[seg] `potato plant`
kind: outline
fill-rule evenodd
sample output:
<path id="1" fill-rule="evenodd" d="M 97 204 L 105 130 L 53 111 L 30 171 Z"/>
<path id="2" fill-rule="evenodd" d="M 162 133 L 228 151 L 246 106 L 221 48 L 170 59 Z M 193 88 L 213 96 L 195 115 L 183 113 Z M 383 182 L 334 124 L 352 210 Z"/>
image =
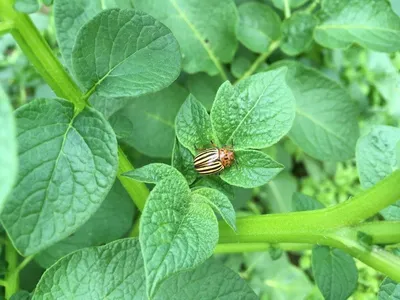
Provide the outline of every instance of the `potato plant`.
<path id="1" fill-rule="evenodd" d="M 400 299 L 400 128 L 400 6 L 397 1 L 377 0 L 92 0 L 0 0 L 0 154 L 1 286 L 5 299 L 349 299 Z M 234 150 L 234 159 L 224 168 L 218 158 L 211 158 L 217 167 L 215 174 L 201 175 L 193 162 L 195 156 L 209 148 Z M 43 28 L 37 16 L 49 18 Z"/>

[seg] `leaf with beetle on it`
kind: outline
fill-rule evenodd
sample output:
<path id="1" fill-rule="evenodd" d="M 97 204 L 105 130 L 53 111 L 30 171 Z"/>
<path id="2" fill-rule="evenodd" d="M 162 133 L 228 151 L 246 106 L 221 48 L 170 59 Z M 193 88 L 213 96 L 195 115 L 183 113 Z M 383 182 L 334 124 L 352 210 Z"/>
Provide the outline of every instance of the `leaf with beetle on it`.
<path id="1" fill-rule="evenodd" d="M 171 165 L 184 175 L 189 184 L 192 184 L 195 180 L 198 175 L 198 174 L 195 169 L 193 163 L 193 157 L 190 151 L 181 144 L 180 143 L 176 138 L 173 150 L 172 161 Z"/>
<path id="2" fill-rule="evenodd" d="M 111 9 L 100 12 L 79 30 L 72 52 L 72 63 L 73 73 L 81 87 L 88 96 L 95 93 L 101 96 L 120 97 L 138 96 L 158 91 L 170 85 L 179 76 L 181 65 L 181 59 L 178 43 L 168 28 L 151 16 L 139 11 L 124 9 Z"/>
<path id="3" fill-rule="evenodd" d="M 235 28 L 238 16 L 236 6 L 232 0 L 221 0 L 217 1 L 211 0 L 135 0 L 135 8 L 146 12 L 153 16 L 167 26 L 172 32 L 178 41 L 182 52 L 183 60 L 183 70 L 189 73 L 205 72 L 212 76 L 221 71 L 218 64 L 223 63 L 228 63 L 232 60 L 238 44 L 235 34 Z"/>
<path id="4" fill-rule="evenodd" d="M 265 4 L 254 2 L 247 2 L 242 4 L 238 7 L 239 17 L 239 22 L 236 29 L 236 34 L 240 42 L 249 49 L 257 53 L 267 52 L 272 42 L 277 41 L 280 37 L 281 20 L 277 14 L 272 8 Z"/>
<path id="5" fill-rule="evenodd" d="M 292 126 L 295 114 L 295 100 L 289 87 L 287 85 L 285 79 L 287 68 L 280 68 L 280 69 L 257 74 L 246 79 L 233 86 L 227 81 L 219 89 L 210 115 L 212 124 L 219 141 L 221 145 L 233 145 L 235 150 L 239 150 L 251 148 L 266 148 L 278 142 L 281 138 L 287 134 Z"/>
<path id="6" fill-rule="evenodd" d="M 358 140 L 356 151 L 356 157 L 361 186 L 366 189 L 371 187 L 394 171 L 399 168 L 398 163 L 398 146 L 400 142 L 400 129 L 395 127 L 385 126 L 381 125 L 372 127 L 369 133 Z M 400 198 L 397 202 L 382 210 L 381 213 L 386 220 L 400 220 Z"/>
<path id="7" fill-rule="evenodd" d="M 343 161 L 348 159 L 354 157 L 355 147 L 359 132 L 357 120 L 358 110 L 357 104 L 352 100 L 345 89 L 335 82 L 314 69 L 304 66 L 300 63 L 292 61 L 282 61 L 273 65 L 272 68 L 280 68 L 284 66 L 288 67 L 287 81 L 293 93 L 296 100 L 296 117 L 289 133 L 290 139 L 309 155 L 320 160 L 337 161 Z"/>
<path id="8" fill-rule="evenodd" d="M 61 240 L 74 232 L 90 218 L 100 206 L 114 182 L 118 166 L 117 155 L 117 141 L 111 127 L 98 112 L 90 108 L 86 108 L 77 115 L 71 103 L 61 99 L 36 99 L 18 109 L 15 114 L 17 122 L 18 150 L 20 168 L 17 182 L 7 201 L 1 216 L 2 223 L 18 251 L 24 255 L 33 254 Z"/>
<path id="9" fill-rule="evenodd" d="M 314 37 L 316 41 L 324 47 L 333 48 L 345 48 L 349 46 L 354 42 L 362 46 L 376 51 L 387 52 L 392 52 L 400 50 L 400 18 L 392 10 L 387 0 L 357 0 L 347 1 L 325 0 L 322 3 L 322 20 L 321 24 L 317 25 L 314 31 Z"/>
<path id="10" fill-rule="evenodd" d="M 127 105 L 113 115 L 110 119 L 111 124 L 115 120 L 121 123 L 125 118 L 127 127 L 123 127 L 117 132 L 115 125 L 113 127 L 117 134 L 123 130 L 127 133 L 119 139 L 123 143 L 133 147 L 140 152 L 151 157 L 171 157 L 175 135 L 175 118 L 181 106 L 188 94 L 186 90 L 174 83 L 167 88 L 155 93 L 135 98 Z"/>

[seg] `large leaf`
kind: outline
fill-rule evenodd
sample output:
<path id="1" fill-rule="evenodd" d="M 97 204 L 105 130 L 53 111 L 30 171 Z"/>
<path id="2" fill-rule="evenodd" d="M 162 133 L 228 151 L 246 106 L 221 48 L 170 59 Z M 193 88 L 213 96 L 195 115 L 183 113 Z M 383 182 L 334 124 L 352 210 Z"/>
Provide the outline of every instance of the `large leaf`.
<path id="1" fill-rule="evenodd" d="M 137 96 L 160 90 L 168 86 L 176 79 L 180 72 L 180 58 L 179 45 L 169 29 L 161 23 L 145 13 L 133 10 L 109 9 L 98 14 L 79 30 L 72 52 L 72 65 L 74 74 L 84 91 L 90 94 L 94 92 L 101 96 L 120 97 Z"/>
<path id="2" fill-rule="evenodd" d="M 248 2 L 239 6 L 238 10 L 239 12 L 239 22 L 237 26 L 236 33 L 239 41 L 249 49 L 257 53 L 267 52 L 271 43 L 279 39 L 281 28 L 281 21 L 278 15 L 272 8 L 265 4 L 254 2 Z"/>
<path id="3" fill-rule="evenodd" d="M 189 187 L 183 176 L 179 174 L 172 174 L 160 180 L 151 192 L 141 216 L 139 237 L 145 266 L 147 282 L 147 291 L 149 298 L 154 295 L 160 283 L 175 273 L 193 268 L 203 262 L 211 255 L 218 240 L 218 225 L 217 220 L 205 197 L 195 194 L 191 196 Z"/>
<path id="4" fill-rule="evenodd" d="M 392 10 L 387 0 L 357 0 L 347 1 L 325 0 L 322 2 L 323 18 L 322 23 L 315 28 L 314 37 L 318 43 L 325 47 L 334 48 L 344 48 L 349 46 L 353 43 L 357 43 L 364 47 L 383 52 L 392 52 L 400 50 L 400 19 Z"/>
<path id="5" fill-rule="evenodd" d="M 191 94 L 197 99 L 205 106 L 208 111 L 210 111 L 219 87 L 222 83 L 220 76 L 210 76 L 205 73 L 199 73 L 197 74 L 189 75 L 187 85 L 188 83 L 188 88 Z"/>
<path id="6" fill-rule="evenodd" d="M 135 0 L 135 7 L 148 13 L 165 24 L 173 33 L 179 42 L 183 57 L 183 67 L 186 72 L 190 73 L 205 72 L 211 75 L 216 75 L 219 70 L 218 62 L 229 63 L 233 58 L 237 45 L 237 41 L 235 35 L 235 28 L 237 20 L 237 13 L 235 3 L 231 0 L 205 0 L 201 1 L 195 0 Z"/>
<path id="7" fill-rule="evenodd" d="M 229 184 L 245 188 L 251 188 L 263 185 L 269 181 L 283 170 L 283 165 L 276 162 L 270 157 L 262 152 L 254 150 L 239 150 L 235 152 L 235 157 L 236 163 L 222 171 L 221 178 Z"/>
<path id="8" fill-rule="evenodd" d="M 400 129 L 398 128 L 386 126 L 374 126 L 368 134 L 360 138 L 357 144 L 356 153 L 357 165 L 361 184 L 363 188 L 369 188 L 373 186 L 378 182 L 390 174 L 395 170 L 398 169 L 397 146 L 400 141 Z M 400 220 L 400 200 L 381 211 L 382 215 L 389 220 Z"/>
<path id="9" fill-rule="evenodd" d="M 211 258 L 195 269 L 187 272 L 180 273 L 165 281 L 157 292 L 155 300 L 185 300 L 189 299 L 194 300 L 215 299 L 224 300 L 254 300 L 258 299 L 256 295 L 242 278 L 236 273 L 219 262 Z"/>
<path id="10" fill-rule="evenodd" d="M 108 195 L 99 208 L 86 223 L 79 228 L 74 234 L 39 253 L 35 255 L 35 259 L 42 267 L 47 268 L 49 267 L 62 257 L 72 252 L 85 247 L 102 245 L 120 238 L 127 233 L 132 226 L 135 211 L 133 203 L 131 199 L 118 180 L 114 184 Z"/>
<path id="11" fill-rule="evenodd" d="M 211 141 L 216 142 L 214 136 L 212 129 L 210 118 L 204 106 L 198 101 L 197 101 L 193 95 L 189 95 L 189 96 L 180 109 L 176 118 L 175 125 L 176 123 L 176 134 L 178 139 L 181 144 L 191 151 L 192 155 L 196 153 L 196 151 L 211 146 Z"/>
<path id="12" fill-rule="evenodd" d="M 75 114 L 73 105 L 65 100 L 57 99 L 36 99 L 16 111 L 18 141 L 19 147 L 19 163 L 20 167 L 17 183 L 5 206 L 1 216 L 2 222 L 17 249 L 24 255 L 33 254 L 65 238 L 86 222 L 99 207 L 106 196 L 114 181 L 117 169 L 117 142 L 111 127 L 98 112 L 90 108 L 85 108 L 80 114 Z"/>
<path id="13" fill-rule="evenodd" d="M 143 96 L 132 100 L 131 104 L 129 104 L 112 116 L 111 121 L 124 119 L 128 120 L 128 128 L 124 128 L 127 132 L 121 139 L 121 141 L 135 148 L 140 152 L 152 157 L 171 157 L 175 135 L 175 118 L 179 110 L 187 95 L 187 91 L 176 84 L 174 84 L 156 93 Z"/>
<path id="14" fill-rule="evenodd" d="M 280 67 L 283 65 L 289 68 L 287 77 L 288 83 L 296 99 L 296 117 L 289 136 L 294 142 L 308 154 L 320 160 L 339 161 L 346 160 L 354 156 L 355 146 L 359 133 L 357 118 L 358 111 L 357 106 L 343 88 L 335 82 L 315 70 L 304 66 L 299 63 L 286 61 L 286 62 L 275 64 L 274 67 Z"/>
<path id="15" fill-rule="evenodd" d="M 313 249 L 312 256 L 312 265 L 314 277 L 318 287 L 326 300 L 346 300 L 353 292 L 357 288 L 358 272 L 354 260 L 351 256 L 338 249 L 331 249 L 325 246 L 318 246 Z"/>
<path id="16" fill-rule="evenodd" d="M 313 39 L 313 32 L 314 28 L 317 24 L 317 20 L 316 17 L 309 13 L 300 12 L 292 15 L 290 18 L 285 20 L 282 25 L 283 43 L 282 41 L 281 47 L 282 51 L 291 56 L 297 55 L 307 50 L 311 46 Z"/>
<path id="17" fill-rule="evenodd" d="M 396 282 L 388 277 L 386 277 L 383 281 L 380 287 L 378 295 L 378 300 L 400 300 L 400 284 Z"/>
<path id="18" fill-rule="evenodd" d="M 116 8 L 121 1 L 115 0 L 108 0 L 104 1 L 100 0 L 93 0 L 89 1 L 85 0 L 56 0 L 54 6 L 55 26 L 57 39 L 64 62 L 69 70 L 72 71 L 72 49 L 77 35 L 80 28 L 97 14 L 107 8 Z M 130 0 L 125 2 L 130 6 Z"/>
<path id="19" fill-rule="evenodd" d="M 0 85 L 0 183 L 0 213 L 2 209 L 7 196 L 10 192 L 14 183 L 17 172 L 18 163 L 16 133 L 12 109 L 7 96 Z"/>
<path id="20" fill-rule="evenodd" d="M 33 300 L 52 299 L 139 299 L 146 299 L 146 284 L 144 274 L 144 267 L 141 255 L 139 243 L 137 239 L 126 239 L 114 242 L 101 247 L 87 248 L 77 251 L 63 258 L 46 271 L 36 287 Z"/>
<path id="21" fill-rule="evenodd" d="M 295 104 L 293 95 L 285 80 L 286 68 L 280 69 L 254 75 L 240 82 L 236 86 L 232 86 L 229 82 L 225 82 L 219 89 L 213 106 L 211 112 L 211 121 L 221 145 L 228 145 L 233 143 L 236 150 L 250 148 L 264 148 L 272 145 L 278 142 L 291 129 L 295 113 Z"/>

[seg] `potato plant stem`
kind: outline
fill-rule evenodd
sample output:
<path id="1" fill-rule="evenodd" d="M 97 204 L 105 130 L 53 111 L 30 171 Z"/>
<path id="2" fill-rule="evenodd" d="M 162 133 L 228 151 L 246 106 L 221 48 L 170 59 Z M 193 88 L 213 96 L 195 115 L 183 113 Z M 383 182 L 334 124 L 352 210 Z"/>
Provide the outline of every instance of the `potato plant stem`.
<path id="1" fill-rule="evenodd" d="M 0 22 L 0 36 L 5 34 L 11 32 L 12 29 L 14 29 L 14 23 L 10 21 L 2 21 L 4 22 Z"/>
<path id="2" fill-rule="evenodd" d="M 83 93 L 64 68 L 40 33 L 27 15 L 18 12 L 13 9 L 13 0 L 0 0 L 0 19 L 4 22 L 13 22 L 13 29 L 10 31 L 14 38 L 25 54 L 57 96 L 69 100 L 74 104 L 77 111 L 81 111 L 86 105 L 86 101 Z M 118 150 L 119 158 L 123 160 L 119 162 L 118 177 L 137 207 L 142 211 L 146 199 L 149 192 L 145 184 L 128 179 L 130 181 L 123 181 L 121 174 L 134 168 L 121 149 Z"/>
<path id="3" fill-rule="evenodd" d="M 6 299 L 10 299 L 12 295 L 16 293 L 19 289 L 19 272 L 16 271 L 18 260 L 18 255 L 10 240 L 6 239 L 5 250 L 5 259 L 7 263 L 7 270 L 5 276 L 5 297 Z"/>
<path id="4" fill-rule="evenodd" d="M 284 11 L 285 19 L 286 19 L 290 18 L 291 14 L 291 12 L 289 0 L 283 0 L 284 4 Z"/>

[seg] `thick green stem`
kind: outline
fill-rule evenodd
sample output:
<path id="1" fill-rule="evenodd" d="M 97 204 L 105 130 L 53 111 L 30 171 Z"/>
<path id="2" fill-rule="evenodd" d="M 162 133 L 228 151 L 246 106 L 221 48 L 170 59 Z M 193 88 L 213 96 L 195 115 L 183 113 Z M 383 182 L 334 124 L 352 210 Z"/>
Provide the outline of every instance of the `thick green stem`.
<path id="1" fill-rule="evenodd" d="M 73 103 L 78 111 L 82 110 L 86 104 L 85 98 L 82 92 L 66 71 L 54 54 L 40 33 L 27 15 L 15 11 L 13 7 L 13 1 L 9 0 L 0 0 L 0 18 L 5 22 L 13 22 L 13 27 L 11 33 L 25 54 L 47 83 L 59 97 L 67 99 Z M 119 175 L 134 168 L 123 153 L 119 148 L 119 158 L 123 160 L 119 162 L 118 177 L 137 207 L 142 210 L 149 192 L 145 184 L 128 179 L 124 179 Z"/>
<path id="2" fill-rule="evenodd" d="M 232 253 L 255 252 L 261 252 L 268 251 L 271 247 L 275 247 L 287 251 L 300 251 L 310 249 L 314 246 L 310 244 L 292 243 L 274 244 L 264 243 L 228 243 L 224 244 L 218 244 L 216 248 L 214 249 L 214 253 Z"/>
<path id="3" fill-rule="evenodd" d="M 18 259 L 18 255 L 10 240 L 6 240 L 5 249 L 5 259 L 7 263 L 7 271 L 5 275 L 5 297 L 6 299 L 10 299 L 12 295 L 16 293 L 19 289 L 19 272 L 16 271 L 17 267 Z"/>
<path id="4" fill-rule="evenodd" d="M 14 23 L 11 21 L 2 21 L 4 22 L 0 22 L 0 35 L 3 35 L 7 33 L 11 32 L 12 29 L 14 29 Z"/>
<path id="5" fill-rule="evenodd" d="M 356 230 L 368 234 L 372 239 L 372 244 L 386 244 L 384 245 L 400 243 L 400 221 L 381 221 L 379 222 L 371 222 L 363 223 L 353 228 Z"/>

